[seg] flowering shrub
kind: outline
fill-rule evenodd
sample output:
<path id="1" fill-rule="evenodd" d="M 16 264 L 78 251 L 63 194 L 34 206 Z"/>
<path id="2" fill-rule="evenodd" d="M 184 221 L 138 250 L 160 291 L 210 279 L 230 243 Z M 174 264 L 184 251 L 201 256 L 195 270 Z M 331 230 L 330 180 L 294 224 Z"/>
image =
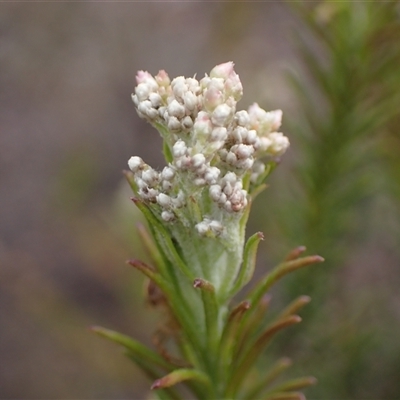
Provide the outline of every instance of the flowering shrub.
<path id="1" fill-rule="evenodd" d="M 263 379 L 255 382 L 248 378 L 248 373 L 275 333 L 285 327 L 299 322 L 301 318 L 293 314 L 310 300 L 304 295 L 290 305 L 275 321 L 265 321 L 263 317 L 268 302 L 265 293 L 276 280 L 291 271 L 322 260 L 318 255 L 299 258 L 304 248 L 297 248 L 289 254 L 285 261 L 270 272 L 250 291 L 243 302 L 232 307 L 231 300 L 251 279 L 254 271 L 257 247 L 263 236 L 259 231 L 245 242 L 245 229 L 252 201 L 265 187 L 265 180 L 289 145 L 289 140 L 279 130 L 283 113 L 279 110 L 267 112 L 254 103 L 247 111 L 236 111 L 236 105 L 243 93 L 242 85 L 231 61 L 217 66 L 202 79 L 178 77 L 171 81 L 166 72 L 162 70 L 155 76 L 141 70 L 137 75 L 137 86 L 132 98 L 140 117 L 144 118 L 160 132 L 164 143 L 164 153 L 167 164 L 162 171 L 157 171 L 135 155 L 128 160 L 130 171 L 125 174 L 136 196 L 132 199 L 147 219 L 151 236 L 144 229 L 140 228 L 142 238 L 152 260 L 152 266 L 134 259 L 128 262 L 149 277 L 149 297 L 152 302 L 165 308 L 170 316 L 168 334 L 157 332 L 154 340 L 158 353 L 123 335 L 96 326 L 93 330 L 125 346 L 130 357 L 155 381 L 152 386 L 162 399 L 182 398 L 171 386 L 184 381 L 197 399 L 253 399 L 257 397 L 269 399 L 301 399 L 303 395 L 294 391 L 315 382 L 313 378 L 304 378 L 269 388 L 272 379 L 288 366 L 287 359 L 280 360 Z M 174 355 L 165 344 L 167 339 L 173 339 L 177 344 Z"/>

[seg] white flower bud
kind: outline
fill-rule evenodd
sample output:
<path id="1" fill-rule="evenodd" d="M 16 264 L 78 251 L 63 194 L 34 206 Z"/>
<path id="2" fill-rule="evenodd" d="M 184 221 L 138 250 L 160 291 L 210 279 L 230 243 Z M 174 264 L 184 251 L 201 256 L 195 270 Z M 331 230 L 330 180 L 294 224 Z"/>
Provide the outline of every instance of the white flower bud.
<path id="1" fill-rule="evenodd" d="M 170 181 L 164 180 L 163 182 L 162 180 L 161 186 L 162 184 L 162 189 L 167 192 L 172 189 L 173 185 Z"/>
<path id="2" fill-rule="evenodd" d="M 161 96 L 157 93 L 152 93 L 149 95 L 149 99 L 153 107 L 155 108 L 159 107 L 162 103 L 162 101 Z"/>
<path id="3" fill-rule="evenodd" d="M 193 92 L 189 91 L 187 91 L 183 96 L 183 101 L 185 106 L 187 110 L 191 112 L 196 109 L 197 105 L 197 97 Z"/>
<path id="4" fill-rule="evenodd" d="M 169 222 L 175 219 L 175 216 L 173 212 L 168 211 L 164 211 L 161 213 L 161 217 L 164 221 Z"/>
<path id="5" fill-rule="evenodd" d="M 141 83 L 135 87 L 135 93 L 139 101 L 142 101 L 147 100 L 151 91 L 150 87 L 145 83 Z"/>
<path id="6" fill-rule="evenodd" d="M 171 204 L 171 200 L 170 196 L 167 195 L 163 193 L 161 193 L 157 195 L 156 199 L 158 204 L 163 207 L 169 207 Z"/>
<path id="7" fill-rule="evenodd" d="M 162 180 L 166 180 L 168 181 L 172 180 L 175 175 L 175 173 L 174 169 L 168 166 L 166 166 L 161 173 L 161 176 L 160 176 Z"/>
<path id="8" fill-rule="evenodd" d="M 206 234 L 209 230 L 209 226 L 208 222 L 203 221 L 195 225 L 195 227 L 198 233 L 202 236 L 206 235 Z"/>
<path id="9" fill-rule="evenodd" d="M 227 135 L 228 135 L 226 127 L 217 127 L 213 129 L 211 133 L 211 140 L 214 141 L 223 141 L 223 142 L 227 139 Z"/>
<path id="10" fill-rule="evenodd" d="M 181 99 L 183 98 L 184 94 L 187 90 L 188 89 L 186 84 L 185 82 L 185 78 L 182 76 L 178 77 L 177 77 L 172 80 L 171 85 L 172 90 L 176 98 Z"/>
<path id="11" fill-rule="evenodd" d="M 141 101 L 138 106 L 138 111 L 139 111 L 143 114 L 151 118 L 153 118 L 158 115 L 158 114 L 157 110 L 154 109 L 150 101 L 151 100 L 143 100 L 145 101 Z"/>
<path id="12" fill-rule="evenodd" d="M 218 106 L 217 106 L 213 112 L 211 118 L 212 123 L 218 126 L 226 126 L 231 118 L 232 114 L 232 108 L 230 107 L 226 104 L 222 104 Z"/>
<path id="13" fill-rule="evenodd" d="M 235 113 L 235 120 L 236 120 L 238 125 L 242 127 L 246 127 L 249 125 L 250 121 L 250 117 L 247 111 L 246 110 L 242 110 Z"/>
<path id="14" fill-rule="evenodd" d="M 221 193 L 221 194 L 217 202 L 222 205 L 226 203 L 227 199 L 227 197 L 225 193 Z"/>
<path id="15" fill-rule="evenodd" d="M 235 152 L 239 158 L 243 159 L 248 158 L 252 156 L 254 152 L 254 147 L 249 145 L 241 144 L 239 144 Z"/>
<path id="16" fill-rule="evenodd" d="M 226 162 L 232 165 L 235 165 L 237 161 L 237 157 L 234 153 L 230 151 L 227 155 L 226 160 Z"/>
<path id="17" fill-rule="evenodd" d="M 247 170 L 252 168 L 254 161 L 254 160 L 252 157 L 250 158 L 239 160 L 238 161 L 236 165 L 236 167 L 241 169 L 243 170 Z"/>
<path id="18" fill-rule="evenodd" d="M 170 104 L 168 105 L 167 110 L 170 116 L 175 116 L 173 117 L 181 118 L 185 116 L 185 107 L 176 100 L 172 100 Z"/>
<path id="19" fill-rule="evenodd" d="M 215 220 L 211 220 L 209 224 L 209 227 L 212 232 L 217 235 L 219 235 L 223 233 L 224 229 L 223 224 L 222 226 L 221 222 Z"/>
<path id="20" fill-rule="evenodd" d="M 192 164 L 194 168 L 198 168 L 206 162 L 204 154 L 200 153 L 196 154 L 192 157 Z"/>
<path id="21" fill-rule="evenodd" d="M 144 190 L 148 188 L 148 184 L 142 179 L 138 177 L 135 180 L 136 183 L 139 189 L 140 190 Z"/>
<path id="22" fill-rule="evenodd" d="M 187 78 L 186 81 L 186 85 L 188 86 L 188 90 L 196 95 L 200 92 L 201 89 L 198 80 L 194 78 Z"/>
<path id="23" fill-rule="evenodd" d="M 182 120 L 181 124 L 183 128 L 187 129 L 191 129 L 193 125 L 193 121 L 191 117 L 189 116 L 185 116 Z"/>
<path id="24" fill-rule="evenodd" d="M 136 172 L 144 166 L 144 162 L 143 161 L 140 157 L 136 156 L 132 156 L 128 161 L 128 165 L 130 169 L 132 172 Z"/>
<path id="25" fill-rule="evenodd" d="M 172 131 L 176 131 L 174 132 L 181 130 L 181 124 L 179 120 L 175 116 L 171 116 L 166 120 L 168 121 L 167 124 L 169 130 Z"/>
<path id="26" fill-rule="evenodd" d="M 209 193 L 212 200 L 216 202 L 219 201 L 222 191 L 221 186 L 217 184 L 213 184 L 215 185 L 210 186 Z"/>
<path id="27" fill-rule="evenodd" d="M 233 191 L 233 187 L 232 186 L 228 181 L 224 187 L 223 191 L 226 195 L 228 198 L 232 195 Z"/>
<path id="28" fill-rule="evenodd" d="M 176 198 L 172 199 L 172 200 L 174 207 L 179 208 L 185 205 L 185 199 L 186 197 L 183 191 L 181 190 L 180 190 Z"/>
<path id="29" fill-rule="evenodd" d="M 237 183 L 237 175 L 233 172 L 227 172 L 223 178 L 224 183 L 225 182 L 229 182 L 229 183 L 233 184 Z"/>
<path id="30" fill-rule="evenodd" d="M 216 167 L 209 167 L 206 172 L 204 177 L 208 184 L 214 184 L 217 180 L 220 174 L 220 169 Z"/>
<path id="31" fill-rule="evenodd" d="M 187 148 L 185 143 L 183 140 L 179 139 L 174 145 L 172 148 L 172 153 L 174 157 L 181 157 L 185 155 L 187 150 Z"/>
<path id="32" fill-rule="evenodd" d="M 194 185 L 199 187 L 207 185 L 206 184 L 206 180 L 203 178 L 195 178 L 193 181 Z"/>
<path id="33" fill-rule="evenodd" d="M 256 143 L 257 139 L 257 132 L 254 130 L 248 130 L 247 132 L 247 136 L 245 141 L 247 144 L 254 145 Z"/>
<path id="34" fill-rule="evenodd" d="M 269 148 L 272 144 L 272 140 L 268 137 L 259 137 L 257 141 L 255 145 L 254 144 L 255 149 L 261 151 L 261 152 L 265 152 L 269 150 Z"/>
<path id="35" fill-rule="evenodd" d="M 142 174 L 142 178 L 148 185 L 152 185 L 156 184 L 159 178 L 158 173 L 153 169 L 149 167 L 149 168 L 143 171 Z"/>

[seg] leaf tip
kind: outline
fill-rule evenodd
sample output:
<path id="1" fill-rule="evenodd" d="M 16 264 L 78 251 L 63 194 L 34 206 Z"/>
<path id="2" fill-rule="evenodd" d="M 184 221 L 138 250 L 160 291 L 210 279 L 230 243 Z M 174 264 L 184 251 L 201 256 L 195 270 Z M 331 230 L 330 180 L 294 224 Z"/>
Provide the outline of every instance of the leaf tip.
<path id="1" fill-rule="evenodd" d="M 161 379 L 157 379 L 159 380 L 154 381 L 150 388 L 152 390 L 156 390 L 161 388 L 162 386 L 162 381 Z"/>

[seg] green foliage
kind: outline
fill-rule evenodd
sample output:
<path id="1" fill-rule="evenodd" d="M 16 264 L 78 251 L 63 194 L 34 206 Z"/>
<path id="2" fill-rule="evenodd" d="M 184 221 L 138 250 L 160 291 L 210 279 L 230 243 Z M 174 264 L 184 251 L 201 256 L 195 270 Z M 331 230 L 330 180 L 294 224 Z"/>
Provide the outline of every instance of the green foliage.
<path id="1" fill-rule="evenodd" d="M 285 285 L 286 299 L 307 292 L 314 300 L 305 311 L 306 331 L 303 336 L 296 335 L 300 360 L 318 371 L 319 384 L 309 392 L 313 398 L 370 399 L 391 399 L 399 397 L 400 387 L 392 378 L 400 372 L 392 360 L 400 355 L 400 345 L 395 341 L 387 341 L 382 333 L 382 325 L 392 323 L 390 312 L 379 309 L 384 305 L 371 295 L 365 302 L 364 311 L 359 312 L 357 290 L 347 295 L 341 269 L 355 252 L 380 235 L 381 240 L 396 247 L 400 233 L 398 227 L 400 196 L 400 144 L 398 123 L 400 119 L 400 33 L 399 2 L 385 1 L 376 2 L 326 1 L 311 3 L 298 1 L 287 3 L 309 30 L 304 36 L 296 35 L 297 45 L 307 75 L 292 71 L 289 77 L 298 99 L 298 111 L 289 121 L 293 147 L 300 150 L 295 156 L 294 174 L 288 182 L 291 193 L 275 213 L 276 241 L 292 243 L 301 241 L 326 257 L 326 266 L 317 272 L 313 268 L 302 271 L 293 279 L 289 278 Z M 373 366 L 378 347 L 383 354 L 393 354 L 380 362 L 381 373 Z M 287 336 L 280 345 L 286 349 L 290 342 Z M 313 345 L 309 345 L 309 337 L 313 337 Z M 399 254 L 393 247 L 392 252 Z"/>

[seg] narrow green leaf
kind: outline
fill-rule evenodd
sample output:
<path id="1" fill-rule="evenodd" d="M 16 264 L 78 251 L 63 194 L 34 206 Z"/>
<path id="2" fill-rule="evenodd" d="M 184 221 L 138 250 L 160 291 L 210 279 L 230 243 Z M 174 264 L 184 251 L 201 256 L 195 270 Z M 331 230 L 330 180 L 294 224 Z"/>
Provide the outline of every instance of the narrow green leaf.
<path id="1" fill-rule="evenodd" d="M 238 276 L 234 286 L 231 293 L 232 295 L 237 292 L 250 281 L 254 273 L 256 262 L 256 258 L 258 246 L 260 241 L 264 239 L 264 236 L 262 232 L 257 232 L 248 239 L 245 245 L 243 258 L 243 262 Z"/>
<path id="2" fill-rule="evenodd" d="M 146 250 L 148 255 L 154 263 L 158 270 L 165 270 L 166 268 L 164 260 L 158 248 L 153 239 L 143 224 L 137 224 L 137 228 L 139 235 Z"/>
<path id="3" fill-rule="evenodd" d="M 98 326 L 94 326 L 90 328 L 91 331 L 120 345 L 121 345 L 131 353 L 136 356 L 153 365 L 164 369 L 169 371 L 175 367 L 166 361 L 158 354 L 139 342 L 134 339 L 130 337 L 108 329 Z"/>
<path id="4" fill-rule="evenodd" d="M 140 271 L 146 276 L 159 286 L 160 289 L 167 293 L 171 293 L 172 289 L 169 283 L 159 274 L 155 271 L 149 266 L 145 263 L 139 260 L 134 259 L 132 260 L 128 260 L 127 263 Z"/>
<path id="5" fill-rule="evenodd" d="M 288 392 L 305 388 L 306 387 L 314 385 L 318 382 L 317 381 L 315 377 L 301 377 L 303 378 L 299 378 L 288 381 L 274 388 L 270 393 Z"/>
<path id="6" fill-rule="evenodd" d="M 254 364 L 257 358 L 261 355 L 276 333 L 285 328 L 294 324 L 301 322 L 301 317 L 294 315 L 277 321 L 272 325 L 266 329 L 252 345 L 248 347 L 248 351 L 244 355 L 238 365 L 231 377 L 228 387 L 227 394 L 228 392 L 229 397 L 233 397 Z"/>
<path id="7" fill-rule="evenodd" d="M 303 252 L 306 251 L 306 247 L 304 246 L 298 246 L 289 252 L 285 258 L 285 261 L 290 261 L 298 259 Z"/>
<path id="8" fill-rule="evenodd" d="M 243 301 L 231 311 L 224 329 L 220 342 L 220 347 L 218 352 L 220 360 L 219 373 L 219 379 L 224 382 L 227 378 L 231 367 L 232 369 L 232 364 L 234 353 L 235 346 L 238 341 L 238 336 L 240 324 L 243 314 L 251 307 L 250 302 L 246 301 Z"/>
<path id="9" fill-rule="evenodd" d="M 323 262 L 324 260 L 321 256 L 316 255 L 312 256 L 308 256 L 304 257 L 294 260 L 285 262 L 280 264 L 276 267 L 262 279 L 260 283 L 255 287 L 247 297 L 254 305 L 258 303 L 262 297 L 273 284 L 281 278 L 289 273 L 301 268 L 317 263 Z"/>
<path id="10" fill-rule="evenodd" d="M 192 282 L 194 278 L 192 273 L 185 263 L 183 261 L 179 255 L 173 243 L 169 233 L 154 215 L 150 208 L 144 202 L 137 198 L 132 198 L 133 201 L 143 214 L 148 222 L 149 226 L 156 241 L 156 242 L 160 247 L 165 257 L 170 261 L 172 265 L 180 269 L 182 273 L 187 276 Z M 166 273 L 166 271 L 160 271 L 163 275 L 163 272 Z"/>
<path id="11" fill-rule="evenodd" d="M 168 144 L 165 139 L 163 142 L 163 152 L 165 159 L 167 162 L 168 163 L 172 163 L 173 159 L 173 157 L 170 146 Z"/>
<path id="12" fill-rule="evenodd" d="M 207 332 L 207 343 L 208 341 L 207 351 L 214 353 L 217 351 L 219 336 L 218 320 L 219 318 L 219 306 L 216 298 L 214 286 L 209 282 L 202 279 L 198 278 L 194 280 L 193 285 L 194 288 L 199 288 L 201 291 L 204 308 L 206 324 Z"/>
<path id="13" fill-rule="evenodd" d="M 192 369 L 178 369 L 163 377 L 157 380 L 152 384 L 151 389 L 153 390 L 167 388 L 174 385 L 187 380 L 195 380 L 208 386 L 212 386 L 211 385 L 210 381 L 207 375 L 202 372 L 198 370 Z"/>
<path id="14" fill-rule="evenodd" d="M 305 396 L 302 393 L 298 392 L 285 392 L 281 393 L 276 393 L 268 395 L 267 396 L 262 399 L 264 400 L 306 400 Z"/>
<path id="15" fill-rule="evenodd" d="M 125 177 L 128 182 L 129 185 L 134 193 L 137 194 L 137 188 L 138 190 L 136 183 L 134 179 L 134 174 L 130 171 L 127 170 L 123 170 L 123 173 Z"/>
<path id="16" fill-rule="evenodd" d="M 292 361 L 288 358 L 285 357 L 278 360 L 272 367 L 265 375 L 264 377 L 260 377 L 259 381 L 253 387 L 249 389 L 247 393 L 244 397 L 244 400 L 253 400 L 257 398 L 260 398 L 260 394 L 276 379 L 288 368 L 292 365 Z"/>
<path id="17" fill-rule="evenodd" d="M 278 319 L 284 318 L 294 314 L 311 301 L 311 297 L 307 296 L 304 295 L 299 297 L 292 302 L 279 314 Z"/>
<path id="18" fill-rule="evenodd" d="M 153 366 L 147 363 L 140 357 L 127 351 L 126 351 L 125 355 L 132 361 L 141 368 L 141 369 L 150 380 L 150 381 L 154 381 L 160 374 L 155 370 Z M 162 400 L 182 400 L 182 398 L 177 392 L 174 388 L 166 388 L 161 390 L 157 393 L 159 398 Z"/>

